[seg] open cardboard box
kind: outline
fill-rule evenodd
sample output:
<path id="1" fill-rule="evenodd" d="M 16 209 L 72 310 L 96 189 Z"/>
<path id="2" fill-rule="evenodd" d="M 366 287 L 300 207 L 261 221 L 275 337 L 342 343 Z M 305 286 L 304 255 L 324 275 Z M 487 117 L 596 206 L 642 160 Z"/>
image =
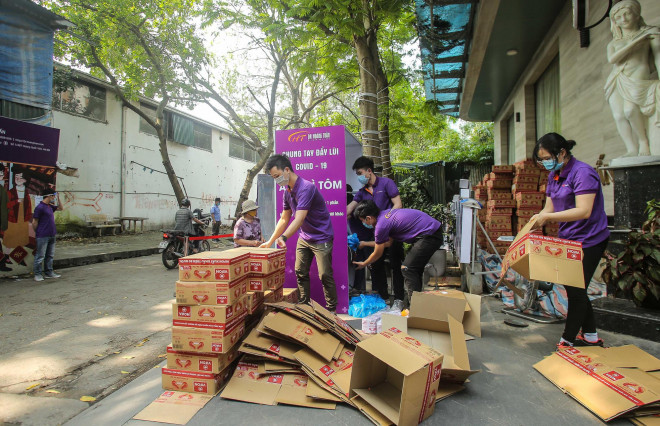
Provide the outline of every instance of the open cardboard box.
<path id="1" fill-rule="evenodd" d="M 636 411 L 660 410 L 660 378 L 651 373 L 660 369 L 660 360 L 632 345 L 610 348 L 570 348 L 555 352 L 533 367 L 564 392 L 571 396 L 603 420 L 608 421 L 625 414 L 635 415 Z"/>
<path id="2" fill-rule="evenodd" d="M 583 256 L 582 245 L 578 242 L 541 235 L 531 232 L 536 220 L 532 218 L 517 235 L 509 247 L 503 260 L 500 283 L 504 283 L 518 295 L 524 297 L 523 292 L 504 278 L 509 268 L 514 270 L 529 280 L 538 280 L 576 287 L 585 288 L 582 263 Z"/>
<path id="3" fill-rule="evenodd" d="M 442 311 L 449 313 L 454 313 L 456 320 L 457 311 L 451 307 L 455 302 L 457 307 L 463 305 L 464 311 L 462 322 L 465 332 L 472 336 L 481 337 L 481 296 L 472 294 L 453 289 L 447 289 L 445 290 L 435 290 L 421 293 L 416 298 L 413 294 L 413 299 L 416 304 L 411 304 L 410 312 L 412 316 L 424 318 L 444 320 L 447 316 L 442 314 Z M 456 302 L 453 300 L 464 301 L 464 303 Z M 441 298 L 448 298 L 449 300 L 439 299 Z"/>
<path id="4" fill-rule="evenodd" d="M 439 352 L 400 330 L 392 329 L 383 332 L 361 342 L 356 347 L 350 384 L 350 398 L 361 411 L 376 424 L 416 425 L 433 414 L 441 374 L 443 355 Z"/>
<path id="5" fill-rule="evenodd" d="M 397 329 L 409 334 L 416 339 L 440 352 L 444 355 L 441 383 L 463 384 L 469 377 L 480 370 L 471 370 L 463 325 L 457 317 L 462 319 L 465 301 L 461 305 L 460 299 L 442 298 L 424 293 L 414 292 L 411 304 L 410 316 L 408 318 L 394 315 L 383 315 L 382 320 L 383 330 Z M 413 316 L 414 305 L 419 309 L 417 316 Z M 435 305 L 435 312 L 427 309 Z"/>

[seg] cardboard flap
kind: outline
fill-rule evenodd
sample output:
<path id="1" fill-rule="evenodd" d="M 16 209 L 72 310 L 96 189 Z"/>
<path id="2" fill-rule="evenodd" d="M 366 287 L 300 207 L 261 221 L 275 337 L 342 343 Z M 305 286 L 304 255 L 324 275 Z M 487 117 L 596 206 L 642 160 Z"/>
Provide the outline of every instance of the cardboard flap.
<path id="1" fill-rule="evenodd" d="M 600 361 L 606 364 L 614 367 L 637 368 L 647 372 L 660 370 L 660 359 L 655 357 L 634 345 L 625 345 L 618 347 L 604 348 L 596 347 L 580 348 L 581 352 L 587 354 L 592 354 L 598 356 Z"/>
<path id="2" fill-rule="evenodd" d="M 222 398 L 255 403 L 266 405 L 277 405 L 276 399 L 280 389 L 280 384 L 269 383 L 265 381 L 244 380 L 233 377 L 229 382 L 221 394 Z"/>
<path id="3" fill-rule="evenodd" d="M 306 395 L 313 398 L 335 402 L 344 402 L 341 398 L 337 397 L 331 392 L 324 388 L 318 384 L 313 380 L 309 380 L 307 386 L 306 391 Z"/>
<path id="4" fill-rule="evenodd" d="M 133 417 L 133 419 L 155 422 L 179 424 L 185 424 L 192 419 L 192 417 L 212 399 L 214 395 L 207 395 L 175 391 L 167 391 L 163 393 L 154 401 Z"/>
<path id="5" fill-rule="evenodd" d="M 358 395 L 357 395 L 351 399 L 351 402 L 371 421 L 375 424 L 381 426 L 389 426 L 394 424 L 382 414 L 375 409 Z"/>
<path id="6" fill-rule="evenodd" d="M 368 404 L 385 417 L 392 423 L 397 423 L 399 419 L 399 410 L 401 403 L 401 391 L 389 383 L 383 382 L 374 387 L 366 389 L 354 389 L 354 392 L 364 400 Z"/>
<path id="7" fill-rule="evenodd" d="M 468 302 L 464 299 L 441 297 L 426 293 L 414 292 L 412 298 L 410 306 L 410 318 L 423 318 L 443 321 L 447 321 L 447 316 L 450 315 L 461 322 L 465 313 L 465 307 Z"/>
<path id="8" fill-rule="evenodd" d="M 412 352 L 400 345 L 379 334 L 371 338 L 361 342 L 358 347 L 379 359 L 392 368 L 407 376 L 419 370 L 427 365 L 427 361 L 417 356 Z"/>
<path id="9" fill-rule="evenodd" d="M 470 370 L 469 360 L 467 346 L 464 336 L 464 329 L 462 323 L 450 316 L 449 321 L 450 332 L 453 356 L 455 365 L 464 370 Z"/>
<path id="10" fill-rule="evenodd" d="M 465 293 L 464 292 L 464 296 L 470 308 L 471 308 L 471 312 L 465 314 L 463 321 L 465 332 L 473 336 L 481 337 L 481 304 L 482 300 L 481 296 L 473 294 Z"/>

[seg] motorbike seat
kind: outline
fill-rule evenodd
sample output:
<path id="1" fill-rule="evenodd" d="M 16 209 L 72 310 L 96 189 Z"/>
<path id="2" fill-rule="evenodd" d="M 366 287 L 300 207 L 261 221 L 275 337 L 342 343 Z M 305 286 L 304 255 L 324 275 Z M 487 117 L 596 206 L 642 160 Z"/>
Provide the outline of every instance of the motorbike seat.
<path id="1" fill-rule="evenodd" d="M 185 232 L 180 230 L 166 230 L 163 232 L 174 235 L 175 236 L 185 236 Z"/>

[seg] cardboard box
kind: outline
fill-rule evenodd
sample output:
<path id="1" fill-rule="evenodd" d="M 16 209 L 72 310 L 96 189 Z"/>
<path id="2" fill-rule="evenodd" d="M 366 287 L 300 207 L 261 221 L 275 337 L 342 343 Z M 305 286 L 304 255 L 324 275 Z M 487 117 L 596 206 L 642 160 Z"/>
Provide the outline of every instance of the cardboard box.
<path id="1" fill-rule="evenodd" d="M 514 208 L 516 205 L 512 198 L 507 199 L 489 200 L 487 204 L 488 209 L 503 208 Z"/>
<path id="2" fill-rule="evenodd" d="M 539 178 L 535 175 L 516 175 L 513 180 L 514 185 L 526 183 L 534 184 L 538 184 L 539 180 Z"/>
<path id="3" fill-rule="evenodd" d="M 192 394 L 188 392 L 170 391 L 165 391 L 154 401 L 133 417 L 133 419 L 154 422 L 186 425 L 203 406 L 214 397 L 212 395 Z"/>
<path id="4" fill-rule="evenodd" d="M 279 270 L 266 275 L 257 275 L 251 273 L 247 280 L 248 280 L 248 291 L 257 291 L 262 292 L 268 290 L 274 290 L 283 286 L 285 277 L 285 270 Z"/>
<path id="5" fill-rule="evenodd" d="M 521 217 L 530 218 L 541 211 L 539 210 L 541 209 L 527 208 L 516 209 L 516 216 Z"/>
<path id="6" fill-rule="evenodd" d="M 246 302 L 248 310 L 248 314 L 253 314 L 263 307 L 264 301 L 264 293 L 260 291 L 256 292 L 247 292 L 247 300 Z"/>
<path id="7" fill-rule="evenodd" d="M 545 199 L 545 193 L 539 192 L 527 192 L 525 193 L 515 193 L 516 204 L 516 208 L 520 209 L 523 208 L 541 208 Z"/>
<path id="8" fill-rule="evenodd" d="M 274 272 L 285 269 L 285 258 L 286 250 L 282 249 L 264 248 L 245 247 L 239 249 L 245 252 L 249 253 L 249 259 L 250 273 L 254 275 L 268 275 Z"/>
<path id="9" fill-rule="evenodd" d="M 493 181 L 504 180 L 511 180 L 513 177 L 513 173 L 512 171 L 510 172 L 502 172 L 504 173 L 496 172 L 491 172 L 489 175 L 489 180 Z"/>
<path id="10" fill-rule="evenodd" d="M 228 250 L 221 252 L 216 252 L 210 251 L 199 253 L 179 259 L 179 281 L 200 281 L 231 282 L 237 280 L 249 272 L 249 254 L 238 251 Z"/>
<path id="11" fill-rule="evenodd" d="M 538 192 L 538 184 L 536 183 L 519 183 L 517 184 L 513 184 L 512 187 L 512 192 L 516 193 L 519 192 Z"/>
<path id="12" fill-rule="evenodd" d="M 488 195 L 488 200 L 512 200 L 513 196 L 510 190 L 498 190 L 488 189 L 487 193 Z"/>
<path id="13" fill-rule="evenodd" d="M 214 324 L 196 323 L 196 327 L 186 326 L 172 326 L 172 346 L 174 350 L 199 353 L 228 353 L 238 342 L 243 334 L 245 329 L 244 322 L 244 317 L 239 317 L 237 321 L 226 326 Z M 215 326 L 222 326 L 222 328 L 215 328 Z"/>
<path id="14" fill-rule="evenodd" d="M 247 312 L 247 297 L 243 297 L 232 305 L 192 305 L 172 304 L 173 325 L 180 326 L 186 326 L 199 323 L 210 324 L 224 325 L 241 316 Z"/>
<path id="15" fill-rule="evenodd" d="M 162 369 L 162 385 L 163 389 L 174 391 L 182 391 L 191 392 L 209 395 L 215 395 L 224 385 L 230 377 L 233 366 L 227 366 L 225 370 L 218 374 L 194 372 L 188 371 L 165 368 Z"/>
<path id="16" fill-rule="evenodd" d="M 456 290 L 446 289 L 448 290 L 438 290 L 426 292 L 414 292 L 410 308 L 410 317 L 445 322 L 450 314 L 461 323 L 466 333 L 473 336 L 481 337 L 481 328 L 480 324 L 481 312 L 481 296 L 475 295 Z"/>
<path id="17" fill-rule="evenodd" d="M 489 180 L 487 183 L 487 188 L 490 189 L 510 189 L 512 184 L 512 179 L 501 179 L 497 180 Z"/>
<path id="18" fill-rule="evenodd" d="M 280 287 L 274 290 L 268 290 L 264 292 L 264 302 L 267 303 L 274 303 L 281 302 L 284 298 L 284 296 L 283 287 Z"/>
<path id="19" fill-rule="evenodd" d="M 659 360 L 633 345 L 614 348 L 571 348 L 558 351 L 533 366 L 534 368 L 564 392 L 568 394 L 603 420 L 609 421 L 624 414 L 634 415 L 636 411 L 652 410 L 656 411 L 660 409 L 660 380 L 649 373 L 650 369 L 660 369 Z"/>
<path id="20" fill-rule="evenodd" d="M 283 291 L 283 301 L 290 303 L 297 303 L 299 299 L 299 292 L 298 288 L 284 288 Z"/>
<path id="21" fill-rule="evenodd" d="M 237 346 L 226 354 L 208 353 L 204 353 L 182 352 L 174 350 L 170 344 L 167 348 L 167 368 L 177 370 L 218 374 L 232 363 L 237 358 L 238 352 Z"/>
<path id="22" fill-rule="evenodd" d="M 439 352 L 400 330 L 392 329 L 383 332 L 361 342 L 357 346 L 354 358 L 350 386 L 350 398 L 367 417 L 382 423 L 383 419 L 398 425 L 414 425 L 420 423 L 433 414 L 442 369 L 443 355 Z M 375 413 L 379 413 L 375 419 Z"/>
<path id="23" fill-rule="evenodd" d="M 514 169 L 514 165 L 493 165 L 491 171 L 497 173 L 513 173 Z"/>
<path id="24" fill-rule="evenodd" d="M 181 304 L 218 305 L 230 305 L 235 303 L 243 296 L 247 293 L 248 277 L 247 275 L 232 282 L 193 282 L 177 281 L 175 289 L 177 303 Z"/>
<path id="25" fill-rule="evenodd" d="M 488 219 L 493 216 L 506 216 L 511 217 L 513 213 L 513 208 L 507 207 L 509 208 L 504 208 L 498 207 L 490 208 L 490 206 L 487 210 L 487 217 Z"/>
<path id="26" fill-rule="evenodd" d="M 585 288 L 582 265 L 583 253 L 581 243 L 573 241 L 531 233 L 532 227 L 537 219 L 532 219 L 518 234 L 509 248 L 503 261 L 502 270 L 502 277 L 510 267 L 529 280 L 538 280 L 582 288 Z"/>

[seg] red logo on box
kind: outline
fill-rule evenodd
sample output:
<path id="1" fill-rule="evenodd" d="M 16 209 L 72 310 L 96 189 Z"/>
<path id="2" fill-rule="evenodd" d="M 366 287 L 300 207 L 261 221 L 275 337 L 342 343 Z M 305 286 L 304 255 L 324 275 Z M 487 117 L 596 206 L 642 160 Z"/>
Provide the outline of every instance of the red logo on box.
<path id="1" fill-rule="evenodd" d="M 326 365 L 324 365 L 320 370 L 324 375 L 329 376 L 333 373 L 334 373 L 334 371 L 330 366 Z"/>
<path id="2" fill-rule="evenodd" d="M 211 275 L 211 272 L 208 270 L 206 270 L 202 272 L 198 270 L 194 270 L 194 275 L 203 280 L 207 278 Z"/>
<path id="3" fill-rule="evenodd" d="M 212 352 L 221 352 L 222 350 L 222 344 L 220 343 L 213 343 L 211 348 Z"/>
<path id="4" fill-rule="evenodd" d="M 281 384 L 283 379 L 283 376 L 281 375 L 271 375 L 268 379 L 267 381 L 270 383 Z"/>
<path id="5" fill-rule="evenodd" d="M 420 347 L 422 343 L 412 337 L 408 336 L 404 338 L 406 339 L 405 340 L 410 343 L 414 345 Z"/>
<path id="6" fill-rule="evenodd" d="M 212 309 L 202 308 L 201 310 L 200 308 L 199 315 L 201 317 L 209 318 L 213 318 L 215 317 L 215 313 Z"/>
<path id="7" fill-rule="evenodd" d="M 433 375 L 433 381 L 435 381 L 439 379 L 441 375 L 441 364 L 439 364 L 434 368 Z"/>
<path id="8" fill-rule="evenodd" d="M 197 350 L 202 349 L 200 348 L 204 347 L 204 343 L 201 341 L 189 341 L 189 346 Z"/>
<path id="9" fill-rule="evenodd" d="M 250 270 L 253 272 L 262 272 L 262 264 L 259 262 L 251 262 L 250 265 Z"/>
<path id="10" fill-rule="evenodd" d="M 280 345 L 276 344 L 273 344 L 269 349 L 269 351 L 276 353 L 279 353 L 280 351 Z"/>
<path id="11" fill-rule="evenodd" d="M 224 304 L 228 303 L 228 297 L 226 296 L 217 296 L 217 298 L 216 299 L 218 304 Z"/>
<path id="12" fill-rule="evenodd" d="M 194 390 L 197 392 L 207 392 L 207 383 L 205 382 L 194 382 L 193 387 L 194 385 Z"/>
<path id="13" fill-rule="evenodd" d="M 397 334 L 402 332 L 398 329 L 394 327 L 393 327 L 389 329 L 391 330 L 389 331 L 393 331 L 392 332 Z"/>
<path id="14" fill-rule="evenodd" d="M 238 267 L 237 265 L 234 269 L 235 274 L 238 274 L 236 275 L 240 274 L 241 270 L 240 264 Z"/>
<path id="15" fill-rule="evenodd" d="M 559 256 L 563 251 L 562 249 L 558 247 L 546 246 L 545 249 L 548 253 L 554 256 Z"/>
<path id="16" fill-rule="evenodd" d="M 576 250 L 572 249 L 567 249 L 567 258 L 580 261 L 582 260 L 582 255 L 581 251 Z"/>
<path id="17" fill-rule="evenodd" d="M 644 392 L 644 388 L 641 386 L 634 383 L 625 383 L 622 385 L 635 393 L 642 393 Z"/>
<path id="18" fill-rule="evenodd" d="M 215 279 L 218 280 L 225 280 L 229 278 L 229 270 L 227 269 L 215 269 Z"/>
<path id="19" fill-rule="evenodd" d="M 212 362 L 208 360 L 199 360 L 199 367 L 198 365 L 199 370 L 206 371 L 211 371 L 212 367 Z"/>
<path id="20" fill-rule="evenodd" d="M 614 381 L 616 381 L 624 378 L 625 377 L 621 374 L 615 371 L 611 371 L 603 374 L 605 376 Z"/>
<path id="21" fill-rule="evenodd" d="M 182 381 L 178 380 L 172 380 L 172 382 L 171 382 L 174 387 L 178 389 L 185 389 L 187 386 L 187 382 Z"/>
<path id="22" fill-rule="evenodd" d="M 187 306 L 179 306 L 178 309 L 178 316 L 181 317 L 185 317 L 190 318 L 191 316 L 191 311 L 189 307 Z"/>
<path id="23" fill-rule="evenodd" d="M 208 295 L 204 295 L 202 296 L 198 295 L 194 295 L 193 298 L 196 302 L 201 303 L 202 303 L 209 299 Z"/>

